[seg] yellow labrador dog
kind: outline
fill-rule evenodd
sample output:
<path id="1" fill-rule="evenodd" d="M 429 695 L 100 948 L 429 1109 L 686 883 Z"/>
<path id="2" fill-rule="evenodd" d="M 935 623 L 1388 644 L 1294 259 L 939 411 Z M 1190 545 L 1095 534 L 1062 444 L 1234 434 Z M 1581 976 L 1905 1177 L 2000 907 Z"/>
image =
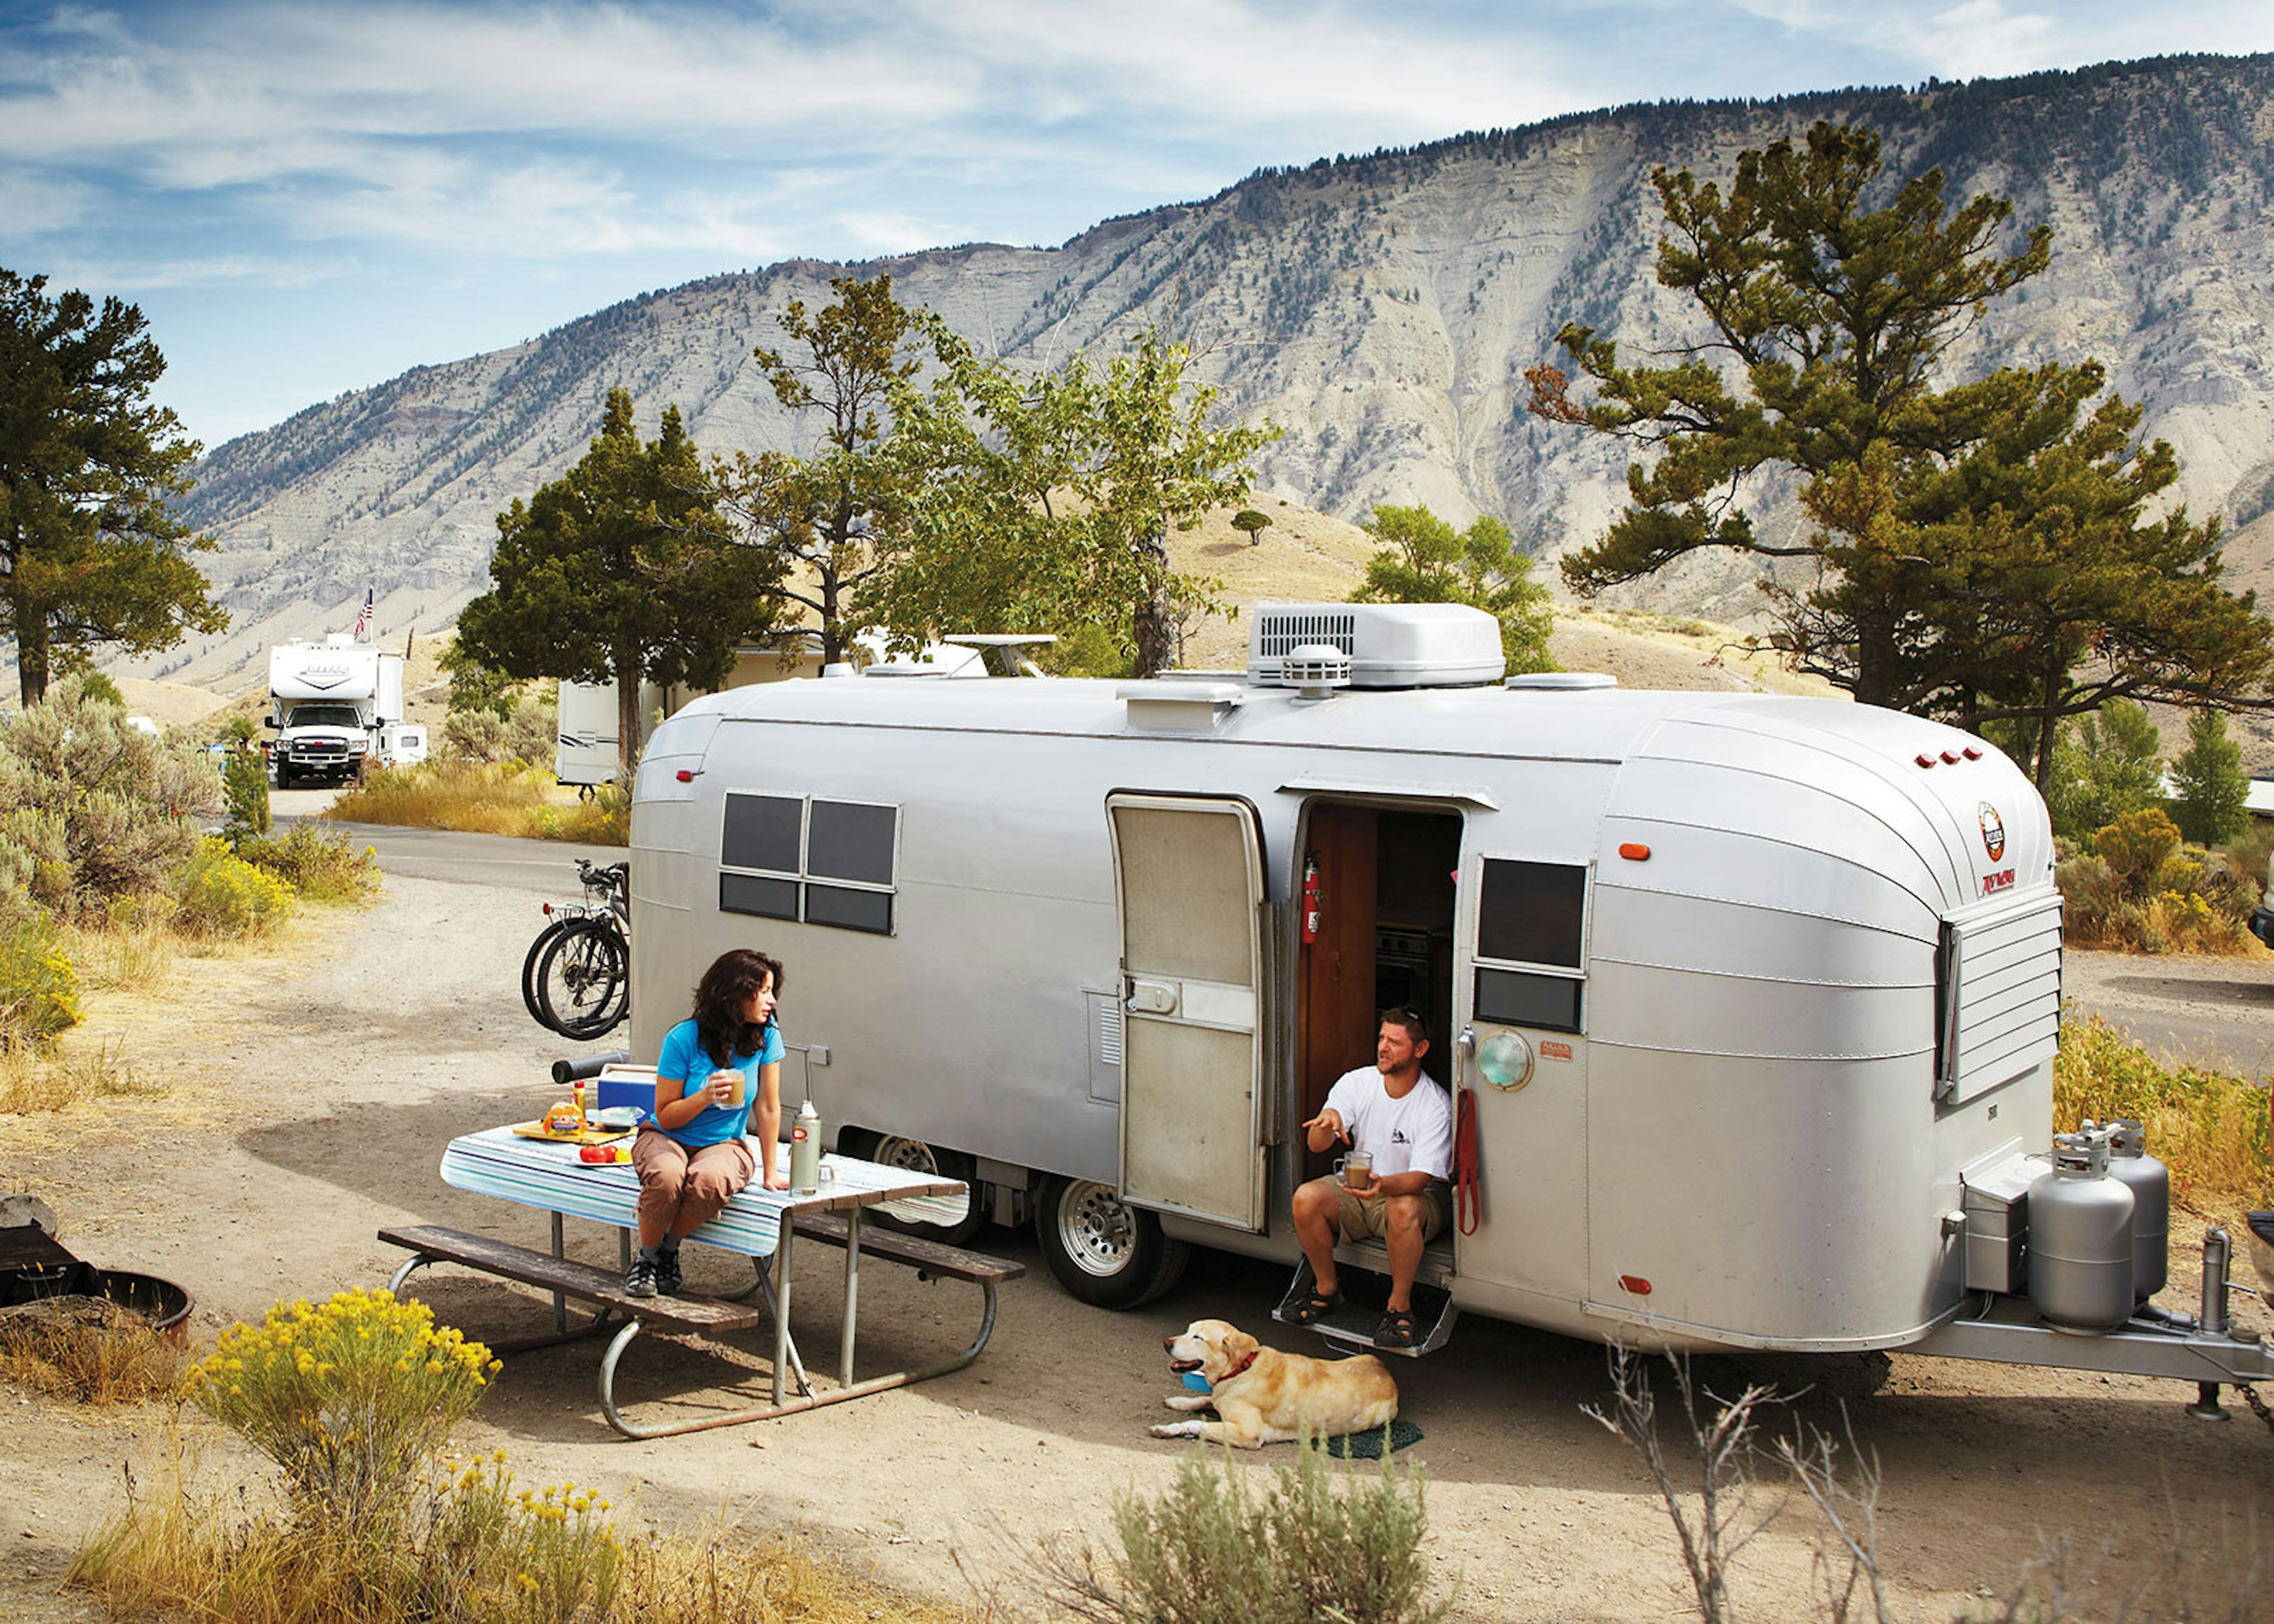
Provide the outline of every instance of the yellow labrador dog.
<path id="1" fill-rule="evenodd" d="M 1163 1339 L 1172 1371 L 1179 1374 L 1197 1371 L 1212 1385 L 1209 1394 L 1182 1393 L 1165 1398 L 1166 1407 L 1184 1412 L 1216 1408 L 1220 1421 L 1189 1420 L 1152 1426 L 1151 1432 L 1159 1437 L 1199 1437 L 1251 1448 L 1305 1437 L 1380 1430 L 1397 1416 L 1399 1398 L 1394 1380 L 1383 1363 L 1373 1354 L 1331 1361 L 1280 1352 L 1260 1345 L 1255 1339 L 1222 1320 L 1193 1321 L 1181 1335 Z"/>

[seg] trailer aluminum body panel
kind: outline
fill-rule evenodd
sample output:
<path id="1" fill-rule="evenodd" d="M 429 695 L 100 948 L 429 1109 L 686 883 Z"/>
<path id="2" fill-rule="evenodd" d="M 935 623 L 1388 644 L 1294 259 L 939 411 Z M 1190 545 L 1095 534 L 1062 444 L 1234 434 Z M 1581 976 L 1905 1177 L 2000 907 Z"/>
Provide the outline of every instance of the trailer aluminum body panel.
<path id="1" fill-rule="evenodd" d="M 1398 974 L 1438 1012 L 1428 1068 L 1476 1113 L 1481 1223 L 1431 1252 L 1460 1307 L 1570 1333 L 1690 1345 L 1835 1350 L 1909 1345 L 1960 1309 L 1964 1247 L 1945 1229 L 1967 1172 L 2045 1143 L 2060 983 L 2052 840 L 2041 801 L 2010 761 L 1950 727 L 1840 702 L 1716 694 L 1464 687 L 1340 692 L 1329 700 L 1225 678 L 1181 682 L 808 680 L 699 699 L 661 726 L 638 770 L 633 808 L 634 1053 L 651 1055 L 704 966 L 728 945 L 758 944 L 786 960 L 785 1028 L 832 1055 L 807 1084 L 835 1130 L 918 1139 L 1005 1174 L 1114 1185 L 1178 1234 L 1236 1251 L 1293 1259 L 1286 1203 L 1310 1165 L 1295 1130 L 1324 1069 L 1366 1064 L 1371 1043 L 1335 1061 L 1333 1032 L 1369 1029 L 1377 987 Z M 1133 898 L 1117 891 L 1112 807 L 1249 808 L 1257 868 L 1253 1010 L 1239 977 L 1122 962 Z M 1358 853 L 1325 910 L 1360 967 L 1338 983 L 1299 920 L 1306 861 L 1331 847 Z M 1457 1034 L 1533 1056 L 1521 1086 L 1492 1086 Z M 1173 928 L 1177 862 L 1150 862 L 1136 907 Z M 1151 1072 L 1127 1051 L 1169 1034 Z M 1174 1184 L 1185 1152 L 1204 1187 Z"/>

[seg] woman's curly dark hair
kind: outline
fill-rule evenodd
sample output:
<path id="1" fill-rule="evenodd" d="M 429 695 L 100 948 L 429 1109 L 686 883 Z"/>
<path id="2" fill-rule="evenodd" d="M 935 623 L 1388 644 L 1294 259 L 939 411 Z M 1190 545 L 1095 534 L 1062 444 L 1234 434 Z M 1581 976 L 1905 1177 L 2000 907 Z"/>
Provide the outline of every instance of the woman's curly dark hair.
<path id="1" fill-rule="evenodd" d="M 770 977 L 778 997 L 785 982 L 781 962 L 768 955 L 750 949 L 734 949 L 721 955 L 703 975 L 693 995 L 693 1015 L 701 1048 L 720 1070 L 732 1065 L 734 1055 L 760 1053 L 765 1027 L 747 1022 L 743 1016 L 749 1001 Z"/>

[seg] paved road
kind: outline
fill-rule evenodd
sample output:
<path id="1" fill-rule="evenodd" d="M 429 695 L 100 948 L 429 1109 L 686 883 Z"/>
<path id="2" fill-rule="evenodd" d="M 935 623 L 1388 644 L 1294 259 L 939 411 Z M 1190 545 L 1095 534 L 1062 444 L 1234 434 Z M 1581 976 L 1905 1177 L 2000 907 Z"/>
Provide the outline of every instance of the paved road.
<path id="1" fill-rule="evenodd" d="M 376 851 L 383 873 L 573 896 L 576 891 L 576 860 L 581 857 L 600 864 L 626 859 L 626 848 L 442 831 L 323 820 L 321 828 L 342 831 Z M 336 789 L 272 792 L 272 814 L 282 825 L 319 818 L 337 794 Z"/>
<path id="2" fill-rule="evenodd" d="M 2170 1064 L 2193 1062 L 2237 1075 L 2263 1079 L 2274 1072 L 2274 955 L 2254 954 L 2247 958 L 2158 957 L 2070 949 L 2064 957 L 2064 990 L 2081 1011 L 2098 1014 Z"/>

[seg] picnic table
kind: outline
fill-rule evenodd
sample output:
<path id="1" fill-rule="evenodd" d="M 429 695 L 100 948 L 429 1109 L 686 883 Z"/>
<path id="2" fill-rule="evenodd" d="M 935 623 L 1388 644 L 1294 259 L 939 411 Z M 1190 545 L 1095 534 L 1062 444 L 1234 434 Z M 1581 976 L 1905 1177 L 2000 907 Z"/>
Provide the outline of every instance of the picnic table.
<path id="1" fill-rule="evenodd" d="M 962 1218 L 969 1193 L 958 1180 L 840 1155 L 824 1156 L 822 1184 L 812 1194 L 766 1190 L 757 1178 L 688 1238 L 752 1258 L 756 1279 L 738 1297 L 626 1297 L 621 1289 L 631 1251 L 639 1182 L 629 1163 L 584 1163 L 576 1144 L 530 1138 L 502 1126 L 455 1138 L 445 1149 L 440 1170 L 445 1184 L 551 1214 L 550 1253 L 466 1232 L 424 1224 L 381 1229 L 380 1238 L 414 1253 L 389 1280 L 398 1295 L 416 1268 L 446 1261 L 547 1289 L 553 1295 L 553 1333 L 493 1346 L 504 1352 L 549 1345 L 615 1329 L 599 1371 L 599 1403 L 610 1425 L 628 1437 L 650 1438 L 774 1417 L 873 1394 L 962 1368 L 975 1360 L 992 1335 L 1000 1282 L 1024 1274 L 1024 1266 L 864 1224 L 864 1215 L 883 1206 L 903 1218 L 948 1222 Z M 725 1415 L 642 1425 L 623 1417 L 614 1393 L 616 1369 L 626 1350 L 647 1325 L 710 1334 L 749 1328 L 770 1318 L 774 1327 L 770 1402 Z M 860 1263 L 864 1254 L 918 1269 L 920 1278 L 951 1277 L 978 1283 L 984 1294 L 982 1323 L 970 1345 L 930 1365 L 855 1379 Z M 838 1385 L 816 1388 L 790 1332 L 791 1260 L 799 1237 L 844 1248 L 845 1260 Z M 564 1220 L 574 1216 L 618 1228 L 621 1267 L 613 1273 L 565 1257 Z M 588 1323 L 571 1325 L 567 1303 L 573 1297 L 596 1306 Z"/>

